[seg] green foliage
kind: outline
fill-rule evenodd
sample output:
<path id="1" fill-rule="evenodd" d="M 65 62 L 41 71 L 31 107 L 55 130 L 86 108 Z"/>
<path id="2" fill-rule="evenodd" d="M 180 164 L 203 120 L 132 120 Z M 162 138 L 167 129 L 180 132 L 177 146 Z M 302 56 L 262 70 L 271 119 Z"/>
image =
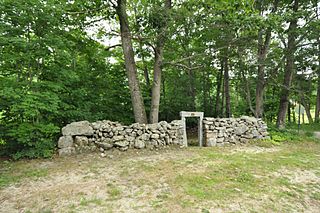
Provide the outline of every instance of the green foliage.
<path id="1" fill-rule="evenodd" d="M 250 143 L 260 147 L 269 148 L 276 146 L 279 146 L 281 143 L 275 140 L 270 138 L 271 139 L 264 139 L 254 140 L 250 141 Z"/>
<path id="2" fill-rule="evenodd" d="M 102 46 L 88 37 L 85 31 L 77 26 L 82 26 L 89 14 L 84 16 L 70 15 L 66 16 L 67 11 L 80 12 L 100 5 L 82 2 L 81 4 L 49 1 L 47 2 L 28 0 L 23 2 L 5 1 L 0 5 L 1 16 L 0 25 L 0 41 L 1 45 L 0 64 L 0 114 L 0 136 L 1 140 L 0 155 L 6 155 L 18 159 L 24 157 L 32 158 L 43 157 L 51 157 L 54 152 L 60 128 L 67 123 L 80 120 L 88 120 L 92 121 L 104 119 L 117 120 L 127 123 L 132 122 L 132 116 L 130 102 L 130 96 L 126 83 L 124 68 L 122 64 L 111 65 L 104 59 L 111 54 Z M 119 53 L 115 52 L 114 57 L 118 57 Z"/>
<path id="3" fill-rule="evenodd" d="M 160 120 L 168 120 L 179 119 L 179 112 L 183 110 L 205 112 L 205 116 L 225 117 L 225 100 L 222 61 L 227 57 L 230 79 L 230 89 L 232 116 L 252 115 L 255 107 L 255 91 L 257 84 L 257 58 L 259 33 L 262 33 L 262 40 L 266 40 L 266 30 L 271 29 L 271 40 L 264 63 L 265 69 L 264 120 L 274 124 L 278 112 L 284 75 L 287 35 L 287 23 L 294 17 L 299 17 L 300 21 L 297 31 L 297 50 L 294 69 L 300 72 L 295 74 L 290 98 L 295 101 L 301 101 L 301 94 L 308 94 L 304 101 L 314 109 L 316 95 L 317 69 L 319 61 L 318 49 L 319 21 L 315 5 L 309 1 L 301 2 L 298 12 L 292 12 L 291 1 L 280 1 L 277 12 L 271 13 L 274 1 L 217 1 L 209 0 L 173 2 L 171 10 L 165 10 L 163 0 L 134 0 L 129 2 L 127 7 L 135 52 L 139 79 L 147 111 L 149 111 L 155 48 L 159 36 L 166 41 L 163 53 L 161 87 Z M 118 41 L 118 37 L 114 37 L 114 32 L 118 32 L 119 25 L 115 9 L 111 1 L 49 1 L 29 0 L 21 1 L 3 0 L 0 6 L 0 154 L 17 158 L 50 157 L 54 152 L 60 128 L 70 122 L 82 120 L 94 121 L 104 119 L 115 120 L 128 124 L 133 122 L 132 106 L 121 48 L 108 48 L 94 39 Z M 296 132 L 296 127 L 288 127 L 293 131 L 279 131 L 271 128 L 271 139 L 263 142 L 265 146 L 296 140 L 300 140 L 304 137 L 311 138 L 313 131 L 317 131 L 320 127 L 303 125 L 301 134 Z M 96 35 L 90 37 L 91 31 L 97 31 Z M 105 23 L 96 21 L 105 18 Z M 109 29 L 103 29 L 106 22 Z M 215 109 L 220 103 L 220 109 Z M 304 72 L 312 74 L 299 74 Z"/>

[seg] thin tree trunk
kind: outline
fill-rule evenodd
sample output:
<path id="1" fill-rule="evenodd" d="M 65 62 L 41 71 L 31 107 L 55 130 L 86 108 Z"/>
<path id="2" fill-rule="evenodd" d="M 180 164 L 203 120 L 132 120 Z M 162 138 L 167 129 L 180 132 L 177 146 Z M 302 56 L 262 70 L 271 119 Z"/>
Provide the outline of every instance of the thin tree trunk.
<path id="1" fill-rule="evenodd" d="M 287 107 L 288 115 L 288 123 L 291 123 L 291 105 L 289 101 L 288 103 L 288 109 Z"/>
<path id="2" fill-rule="evenodd" d="M 265 78 L 265 62 L 269 48 L 270 43 L 271 39 L 271 34 L 272 30 L 270 26 L 266 31 L 265 35 L 265 39 L 263 41 L 263 29 L 261 29 L 258 35 L 258 71 L 257 75 L 256 92 L 256 100 L 255 113 L 254 113 L 257 118 L 261 118 L 263 115 L 264 98 L 265 83 L 266 85 Z M 279 2 L 279 0 L 275 0 L 273 6 L 272 13 L 274 13 L 277 11 L 277 7 Z M 261 3 L 260 4 L 260 9 L 261 13 L 263 11 Z"/>
<path id="3" fill-rule="evenodd" d="M 296 38 L 297 20 L 297 17 L 294 17 L 290 22 L 289 28 L 288 31 L 288 42 L 286 52 L 286 59 L 285 74 L 284 78 L 283 87 L 281 91 L 281 95 L 278 114 L 277 119 L 277 127 L 280 128 L 284 128 L 285 126 L 285 121 L 289 98 L 291 84 L 294 70 L 294 61 L 295 59 L 294 54 L 296 50 L 296 46 L 295 42 Z M 293 12 L 297 12 L 298 8 L 298 0 L 295 0 L 294 3 L 293 8 Z"/>
<path id="4" fill-rule="evenodd" d="M 150 96 L 151 94 L 151 87 L 149 73 L 148 68 L 145 62 L 144 54 L 142 52 L 141 56 L 142 55 L 141 57 L 143 65 L 144 78 L 145 78 L 147 89 L 148 87 L 148 91 L 150 91 Z M 142 49 L 142 45 L 140 41 L 139 40 L 139 44 L 141 51 Z"/>
<path id="5" fill-rule="evenodd" d="M 225 88 L 224 73 L 225 72 L 223 69 L 223 72 L 222 77 L 221 77 L 223 81 L 222 84 L 222 89 L 221 93 L 222 95 L 221 100 L 221 104 L 220 113 L 218 117 L 222 116 L 223 117 L 225 113 L 224 107 L 225 101 L 225 91 L 224 93 Z"/>
<path id="6" fill-rule="evenodd" d="M 151 97 L 152 92 L 151 89 L 150 79 L 149 75 L 148 66 L 147 66 L 145 61 L 145 57 L 143 53 L 143 48 L 142 39 L 138 39 L 138 41 L 139 47 L 142 53 L 141 54 L 142 66 L 143 64 L 142 69 L 144 73 L 144 77 L 146 82 L 147 89 L 149 92 Z M 137 18 L 137 8 L 135 7 L 133 7 L 134 15 L 135 19 L 135 23 L 134 28 L 137 32 L 138 31 L 140 30 L 139 25 Z"/>
<path id="7" fill-rule="evenodd" d="M 160 99 L 161 83 L 161 76 L 162 72 L 161 67 L 163 54 L 163 50 L 162 45 L 161 47 L 157 47 L 155 51 L 155 55 L 154 72 L 153 80 L 152 95 L 151 103 L 150 118 L 150 123 L 156 123 L 158 122 L 159 110 Z"/>
<path id="8" fill-rule="evenodd" d="M 313 123 L 313 120 L 310 109 L 310 104 L 306 102 L 304 95 L 304 94 L 301 93 L 300 98 L 301 96 L 301 104 L 304 106 L 306 114 L 307 114 L 308 119 L 309 123 Z"/>
<path id="9" fill-rule="evenodd" d="M 226 56 L 224 56 L 224 84 L 225 102 L 225 116 L 228 117 L 226 118 L 231 117 L 231 112 L 230 95 L 229 77 L 229 70 L 228 57 Z"/>
<path id="10" fill-rule="evenodd" d="M 166 25 L 161 28 L 161 29 L 157 38 L 157 40 L 155 50 L 154 74 L 153 80 L 152 93 L 151 103 L 150 118 L 150 123 L 156 123 L 158 122 L 159 112 L 160 99 L 161 89 L 161 81 L 162 67 L 161 69 L 162 64 L 163 54 L 163 50 L 166 38 Z M 165 0 L 165 11 L 167 12 L 170 10 L 171 6 L 171 0 Z"/>
<path id="11" fill-rule="evenodd" d="M 119 18 L 120 24 L 121 37 L 122 45 L 125 61 L 125 65 L 127 73 L 133 109 L 135 121 L 139 123 L 147 123 L 147 118 L 144 104 L 143 99 L 140 88 L 135 60 L 134 57 L 134 53 L 132 45 L 131 36 L 126 10 L 126 0 L 118 0 L 117 10 L 117 14 Z"/>
<path id="12" fill-rule="evenodd" d="M 192 67 L 190 59 L 188 61 L 188 65 L 190 69 L 188 69 L 189 83 L 189 94 L 191 98 L 191 105 L 190 109 L 193 111 L 197 110 L 196 109 L 195 100 L 196 96 L 195 83 L 195 75 L 193 70 Z"/>
<path id="13" fill-rule="evenodd" d="M 293 115 L 292 114 L 293 119 L 293 123 L 296 123 L 296 116 L 294 107 L 292 107 L 291 111 L 292 109 L 292 113 Z M 293 104 L 293 106 L 294 106 L 294 105 Z"/>
<path id="14" fill-rule="evenodd" d="M 318 56 L 319 58 L 319 63 L 317 75 L 318 75 L 317 84 L 317 92 L 316 103 L 315 118 L 315 122 L 318 123 L 320 122 L 320 115 L 319 117 L 320 113 L 320 56 Z M 320 50 L 320 44 L 319 46 L 319 52 Z"/>
<path id="15" fill-rule="evenodd" d="M 320 113 L 320 37 L 318 40 L 319 45 L 318 43 L 318 62 L 317 79 L 317 94 L 316 101 L 315 118 L 315 122 L 318 123 L 320 122 L 320 115 L 319 117 Z"/>
<path id="16" fill-rule="evenodd" d="M 245 89 L 243 90 L 245 90 L 246 100 L 250 110 L 253 114 L 255 114 L 255 110 L 253 108 L 251 100 L 251 95 L 249 82 L 244 73 L 244 70 L 241 70 L 242 77 Z"/>
<path id="17" fill-rule="evenodd" d="M 207 73 L 208 73 L 204 68 L 203 71 L 203 82 L 204 80 L 203 85 L 203 111 L 206 115 L 208 111 L 208 88 L 207 90 L 208 86 L 208 82 Z"/>
<path id="18" fill-rule="evenodd" d="M 223 62 L 221 59 L 221 67 L 220 71 L 217 76 L 217 89 L 215 103 L 215 117 L 219 117 L 218 116 L 220 113 L 220 100 L 221 100 L 220 98 L 222 82 L 223 78 L 222 79 L 223 75 Z"/>

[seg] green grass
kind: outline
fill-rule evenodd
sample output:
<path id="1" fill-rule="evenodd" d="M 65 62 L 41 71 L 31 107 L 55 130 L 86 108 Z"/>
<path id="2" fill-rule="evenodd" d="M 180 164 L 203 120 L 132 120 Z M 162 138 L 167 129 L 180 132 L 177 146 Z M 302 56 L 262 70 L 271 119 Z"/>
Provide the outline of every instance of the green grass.
<path id="1" fill-rule="evenodd" d="M 119 203 L 126 202 L 125 198 L 136 199 L 142 202 L 140 206 L 149 206 L 157 212 L 169 212 L 173 210 L 180 212 L 205 212 L 212 211 L 211 207 L 220 208 L 228 213 L 230 204 L 241 203 L 240 213 L 244 211 L 253 212 L 287 212 L 300 211 L 296 208 L 307 208 L 306 200 L 320 205 L 320 192 L 319 181 L 296 181 L 297 176 L 302 179 L 304 175 L 312 173 L 311 179 L 320 177 L 320 143 L 310 138 L 303 138 L 298 135 L 291 135 L 287 132 L 281 136 L 281 132 L 275 132 L 280 136 L 267 140 L 253 141 L 246 146 L 226 147 L 190 147 L 185 149 L 171 150 L 167 153 L 158 153 L 154 159 L 152 153 L 148 153 L 143 158 L 132 156 L 120 158 L 112 164 L 112 170 L 116 178 L 111 180 L 100 177 L 106 167 L 106 159 L 109 164 L 109 159 L 87 157 L 78 169 L 79 158 L 71 158 L 67 160 L 68 164 L 72 163 L 84 176 L 88 173 L 93 173 L 82 181 L 90 181 L 95 178 L 105 185 L 100 190 L 105 193 L 103 199 L 90 196 L 83 192 L 77 195 L 77 202 L 70 206 L 70 211 L 85 210 L 97 208 L 117 209 Z M 58 166 L 57 174 L 53 172 L 54 165 L 59 164 L 59 159 L 55 159 L 55 164 L 51 164 L 50 169 L 46 169 L 35 159 L 31 164 L 27 161 L 7 162 L 0 163 L 0 186 L 5 187 L 11 184 L 47 176 L 51 174 L 56 175 L 60 172 L 73 171 L 68 167 Z M 125 190 L 138 189 L 131 194 Z M 61 160 L 62 166 L 67 163 Z M 295 137 L 300 140 L 291 140 Z M 53 205 L 48 209 L 54 209 Z"/>
<path id="2" fill-rule="evenodd" d="M 277 142 L 291 141 L 292 142 L 299 142 L 310 141 L 319 142 L 319 139 L 314 138 L 314 132 L 316 131 L 320 131 L 320 124 L 312 123 L 314 124 L 301 124 L 299 131 L 298 129 L 298 125 L 296 124 L 291 124 L 293 123 L 286 125 L 286 129 L 280 130 L 276 128 L 274 124 L 272 124 L 268 125 L 269 129 L 269 131 L 271 134 L 271 139 Z"/>
<path id="3" fill-rule="evenodd" d="M 165 173 L 171 186 L 181 193 L 180 196 L 173 196 L 183 207 L 187 208 L 194 205 L 198 202 L 206 203 L 209 199 L 222 205 L 226 205 L 231 200 L 243 199 L 248 200 L 255 199 L 263 196 L 267 196 L 271 199 L 265 205 L 270 209 L 278 209 L 274 205 L 272 199 L 278 200 L 283 199 L 293 202 L 297 202 L 302 197 L 308 196 L 307 191 L 312 191 L 314 187 L 302 185 L 297 183 L 292 183 L 288 177 L 275 175 L 280 171 L 284 170 L 289 173 L 298 170 L 312 170 L 318 172 L 320 171 L 319 164 L 320 148 L 320 144 L 312 141 L 308 142 L 299 142 L 301 141 L 288 142 L 284 140 L 280 142 L 276 142 L 272 140 L 254 141 L 248 148 L 253 145 L 268 149 L 274 147 L 275 151 L 256 153 L 239 152 L 231 153 L 227 147 L 223 148 L 216 147 L 200 149 L 194 148 L 193 152 L 198 153 L 197 157 L 193 157 L 182 162 L 176 162 L 170 161 L 162 162 L 154 166 L 152 170 L 141 167 L 136 168 L 138 173 L 143 173 L 145 177 L 151 177 L 156 176 L 155 172 L 161 177 L 161 171 L 165 171 Z M 166 205 L 160 201 L 156 201 L 152 204 L 157 207 Z M 316 200 L 320 198 L 319 193 L 315 193 L 311 196 Z M 291 209 L 290 205 L 288 206 L 283 206 L 283 210 Z M 181 168 L 186 168 L 192 164 L 192 169 L 185 169 L 181 171 Z M 253 206 L 251 210 L 255 210 Z"/>
<path id="4" fill-rule="evenodd" d="M 87 206 L 94 205 L 101 206 L 102 204 L 102 199 L 96 198 L 89 198 L 91 199 L 85 198 L 83 197 L 80 202 L 80 206 Z"/>
<path id="5" fill-rule="evenodd" d="M 197 173 L 189 173 L 181 175 L 175 178 L 175 185 L 183 188 L 185 193 L 202 201 L 207 199 L 218 200 L 224 202 L 229 201 L 225 198 L 233 199 L 237 198 L 240 194 L 257 197 L 267 194 L 277 193 L 277 197 L 296 197 L 296 190 L 291 190 L 293 186 L 300 187 L 300 186 L 292 184 L 285 177 L 271 178 L 269 175 L 284 168 L 288 170 L 303 169 L 307 170 L 314 169 L 319 169 L 319 151 L 312 150 L 312 147 L 305 146 L 302 150 L 300 146 L 291 145 L 287 145 L 287 149 L 279 152 L 252 154 L 243 154 L 239 153 L 231 155 L 220 155 L 219 158 L 224 163 L 207 168 L 205 172 Z M 205 161 L 217 160 L 217 155 L 208 154 Z M 287 187 L 290 191 L 282 191 L 280 187 Z"/>
<path id="6" fill-rule="evenodd" d="M 121 192 L 120 188 L 111 183 L 108 183 L 107 186 L 107 192 L 109 195 L 111 199 L 116 199 L 120 198 Z"/>

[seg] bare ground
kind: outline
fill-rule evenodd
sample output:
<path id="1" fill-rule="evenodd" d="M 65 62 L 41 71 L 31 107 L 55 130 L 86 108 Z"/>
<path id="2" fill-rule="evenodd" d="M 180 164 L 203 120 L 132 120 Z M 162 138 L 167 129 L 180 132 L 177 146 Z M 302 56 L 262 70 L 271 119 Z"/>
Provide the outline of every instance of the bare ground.
<path id="1" fill-rule="evenodd" d="M 261 192 L 257 189 L 247 190 L 241 181 L 239 187 L 234 184 L 231 193 L 216 197 L 214 192 L 220 188 L 207 190 L 206 187 L 214 187 L 219 186 L 224 190 L 228 190 L 232 183 L 230 178 L 223 179 L 219 182 L 213 182 L 214 176 L 210 171 L 232 160 L 232 156 L 237 155 L 237 159 L 246 158 L 246 154 L 253 159 L 258 158 L 260 154 L 282 157 L 287 161 L 287 152 L 279 155 L 275 153 L 285 150 L 287 146 L 266 148 L 255 146 L 246 147 L 204 148 L 169 149 L 156 151 L 130 151 L 125 153 L 117 152 L 110 152 L 107 158 L 102 158 L 96 153 L 63 158 L 56 158 L 48 160 L 40 160 L 22 161 L 8 164 L 1 164 L 2 167 L 8 166 L 12 167 L 8 173 L 16 174 L 26 167 L 38 171 L 46 170 L 47 174 L 37 177 L 26 177 L 0 188 L 0 212 L 6 213 L 17 212 L 238 212 L 320 212 L 320 164 L 311 168 L 287 167 L 285 163 L 275 171 L 272 169 L 261 172 L 252 172 L 253 178 L 265 189 Z M 189 188 L 179 179 L 193 174 L 195 186 L 199 178 L 203 178 L 203 182 L 207 182 L 203 191 L 194 191 L 197 187 Z M 264 184 L 263 181 L 277 179 L 284 182 L 273 186 L 267 186 L 273 182 Z M 319 156 L 319 149 L 312 156 Z M 312 145 L 318 149 L 320 145 Z M 192 178 L 190 185 L 193 185 Z"/>

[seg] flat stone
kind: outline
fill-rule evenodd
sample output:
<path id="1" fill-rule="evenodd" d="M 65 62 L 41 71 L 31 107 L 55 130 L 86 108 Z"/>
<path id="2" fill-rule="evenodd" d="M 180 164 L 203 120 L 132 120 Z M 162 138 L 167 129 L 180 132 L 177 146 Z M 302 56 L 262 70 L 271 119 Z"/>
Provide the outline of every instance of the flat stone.
<path id="1" fill-rule="evenodd" d="M 242 136 L 242 137 L 249 139 L 253 139 L 254 138 L 253 134 L 247 134 Z"/>
<path id="2" fill-rule="evenodd" d="M 258 131 L 254 129 L 252 132 L 253 138 L 258 138 L 260 135 Z"/>
<path id="3" fill-rule="evenodd" d="M 58 152 L 59 156 L 68 156 L 76 153 L 75 147 L 67 147 L 65 148 L 59 149 Z"/>
<path id="4" fill-rule="evenodd" d="M 235 134 L 237 135 L 241 135 L 245 133 L 249 128 L 244 124 L 239 125 L 241 126 L 235 128 Z"/>
<path id="5" fill-rule="evenodd" d="M 217 138 L 216 142 L 219 143 L 223 143 L 224 142 L 224 138 L 222 136 L 221 138 Z"/>
<path id="6" fill-rule="evenodd" d="M 244 116 L 243 115 L 240 119 L 244 120 L 253 124 L 257 124 L 258 120 L 254 117 Z"/>
<path id="7" fill-rule="evenodd" d="M 93 129 L 88 121 L 81 121 L 79 122 L 74 122 L 70 124 L 69 124 L 62 128 L 62 134 L 65 136 L 74 136 L 78 135 L 80 136 L 82 135 L 87 136 L 91 136 L 94 134 L 94 130 Z"/>
<path id="8" fill-rule="evenodd" d="M 124 138 L 124 136 L 122 135 L 117 135 L 119 136 L 115 136 L 112 138 L 114 142 L 123 140 Z"/>
<path id="9" fill-rule="evenodd" d="M 61 148 L 72 147 L 73 145 L 73 140 L 72 136 L 61 136 L 58 141 L 58 147 Z"/>
<path id="10" fill-rule="evenodd" d="M 138 130 L 137 133 L 137 135 L 142 135 L 143 131 L 142 133 L 142 130 Z"/>
<path id="11" fill-rule="evenodd" d="M 247 143 L 249 140 L 245 138 L 240 138 L 240 142 L 243 143 Z"/>
<path id="12" fill-rule="evenodd" d="M 129 141 L 123 140 L 122 141 L 118 141 L 113 144 L 116 146 L 121 147 L 125 147 L 129 145 Z"/>
<path id="13" fill-rule="evenodd" d="M 123 146 L 125 147 L 119 147 L 119 150 L 122 151 L 127 151 L 129 147 L 127 146 Z"/>
<path id="14" fill-rule="evenodd" d="M 151 139 L 158 139 L 160 137 L 159 134 L 152 134 L 151 137 Z"/>
<path id="15" fill-rule="evenodd" d="M 125 139 L 130 142 L 134 141 L 135 137 L 129 136 L 125 136 Z"/>
<path id="16" fill-rule="evenodd" d="M 112 148 L 114 146 L 112 145 L 114 144 L 110 143 L 96 142 L 97 146 L 103 149 L 103 150 L 107 150 Z"/>
<path id="17" fill-rule="evenodd" d="M 138 139 L 146 141 L 150 140 L 150 135 L 146 133 L 143 134 L 136 139 Z"/>

